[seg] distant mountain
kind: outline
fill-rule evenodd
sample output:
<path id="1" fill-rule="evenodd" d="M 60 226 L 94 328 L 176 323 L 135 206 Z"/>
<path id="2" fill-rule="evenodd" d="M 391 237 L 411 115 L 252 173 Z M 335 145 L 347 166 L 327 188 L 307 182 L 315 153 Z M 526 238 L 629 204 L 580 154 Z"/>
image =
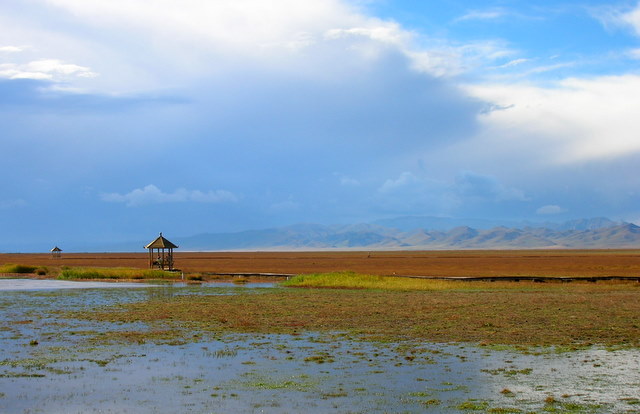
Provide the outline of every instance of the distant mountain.
<path id="1" fill-rule="evenodd" d="M 377 220 L 374 224 L 403 231 L 410 231 L 418 229 L 439 230 L 443 230 L 447 231 L 455 228 L 468 226 L 477 229 L 488 229 L 499 226 L 518 226 L 521 222 L 505 220 L 493 220 L 466 218 L 456 218 L 425 216 L 403 216 L 399 217 Z"/>
<path id="2" fill-rule="evenodd" d="M 603 217 L 584 219 L 578 219 L 562 222 L 536 222 L 512 220 L 496 220 L 465 218 L 457 218 L 426 216 L 404 216 L 399 217 L 377 220 L 374 224 L 403 231 L 410 231 L 418 229 L 439 230 L 443 230 L 447 231 L 459 227 L 469 227 L 480 230 L 488 230 L 496 227 L 519 228 L 538 228 L 542 227 L 554 230 L 591 230 L 623 224 L 623 222 L 616 222 Z"/>
<path id="3" fill-rule="evenodd" d="M 605 228 L 613 227 L 625 224 L 624 222 L 616 222 L 604 217 L 597 217 L 599 218 L 581 219 L 576 219 L 559 223 L 549 223 L 551 222 L 540 223 L 536 225 L 532 225 L 532 227 L 544 227 L 556 230 L 595 230 Z"/>
<path id="4" fill-rule="evenodd" d="M 311 224 L 302 224 L 278 228 L 231 233 L 203 234 L 174 240 L 185 250 L 230 250 L 355 249 L 378 250 L 417 249 L 516 249 L 543 248 L 640 248 L 640 227 L 633 224 L 616 222 L 603 218 L 587 219 L 551 224 L 520 223 L 521 227 L 515 226 L 497 226 L 486 229 L 467 226 L 459 226 L 448 229 L 441 229 L 443 222 L 437 223 L 435 229 L 419 227 L 409 228 L 409 223 L 426 224 L 431 218 L 420 219 L 414 217 L 389 223 L 401 223 L 403 228 L 382 226 L 380 221 L 370 224 L 363 224 L 339 226 L 327 226 Z"/>

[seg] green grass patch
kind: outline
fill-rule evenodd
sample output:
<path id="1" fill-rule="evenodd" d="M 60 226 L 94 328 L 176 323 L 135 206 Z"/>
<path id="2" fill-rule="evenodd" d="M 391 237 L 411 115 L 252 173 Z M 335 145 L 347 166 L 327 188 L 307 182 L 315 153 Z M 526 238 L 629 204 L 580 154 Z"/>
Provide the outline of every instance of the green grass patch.
<path id="1" fill-rule="evenodd" d="M 601 412 L 602 406 L 598 404 L 581 404 L 569 402 L 567 403 L 561 403 L 555 402 L 553 403 L 548 403 L 543 407 L 543 412 L 548 413 L 576 414 L 592 413 L 596 413 Z"/>
<path id="2" fill-rule="evenodd" d="M 474 400 L 476 399 L 471 399 L 462 403 L 457 406 L 458 410 L 469 411 L 485 411 L 488 407 L 489 406 L 488 402 L 484 401 Z"/>
<path id="3" fill-rule="evenodd" d="M 347 271 L 342 272 L 337 272 L 306 274 L 298 275 L 282 283 L 282 285 L 292 287 L 327 288 L 366 289 L 399 290 L 429 291 L 479 287 L 484 289 L 484 285 L 477 284 L 473 285 L 467 284 L 462 285 L 461 282 L 432 279 L 409 278 L 363 274 Z"/>
<path id="4" fill-rule="evenodd" d="M 19 264 L 5 264 L 0 267 L 0 273 L 9 273 L 26 274 L 30 274 L 35 273 L 39 266 L 34 266 Z"/>
<path id="5" fill-rule="evenodd" d="M 175 273 L 159 270 L 127 268 L 93 268 L 75 267 L 73 268 L 63 268 L 57 278 L 61 280 L 94 279 L 174 279 L 177 277 Z"/>
<path id="6" fill-rule="evenodd" d="M 524 281 L 517 283 L 509 281 L 480 281 L 448 280 L 423 277 L 391 276 L 364 274 L 348 271 L 301 274 L 281 283 L 283 286 L 290 287 L 346 289 L 390 290 L 405 291 L 493 291 L 491 292 L 516 290 L 523 291 L 539 291 L 560 290 L 567 289 L 563 284 L 555 283 L 543 284 L 532 281 Z M 600 285 L 601 290 L 620 290 L 620 285 Z"/>

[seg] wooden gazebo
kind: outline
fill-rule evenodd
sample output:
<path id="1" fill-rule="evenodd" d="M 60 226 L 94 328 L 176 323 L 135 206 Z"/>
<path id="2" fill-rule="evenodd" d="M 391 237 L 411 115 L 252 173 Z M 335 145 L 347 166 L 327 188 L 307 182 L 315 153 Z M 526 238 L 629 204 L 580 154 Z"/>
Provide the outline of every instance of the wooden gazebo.
<path id="1" fill-rule="evenodd" d="M 156 267 L 165 270 L 173 270 L 174 261 L 173 258 L 173 249 L 179 247 L 162 236 L 162 232 L 159 237 L 144 247 L 149 250 L 149 262 L 150 268 Z"/>
<path id="2" fill-rule="evenodd" d="M 54 258 L 59 258 L 61 255 L 62 250 L 57 246 L 56 246 L 50 250 L 53 259 Z"/>

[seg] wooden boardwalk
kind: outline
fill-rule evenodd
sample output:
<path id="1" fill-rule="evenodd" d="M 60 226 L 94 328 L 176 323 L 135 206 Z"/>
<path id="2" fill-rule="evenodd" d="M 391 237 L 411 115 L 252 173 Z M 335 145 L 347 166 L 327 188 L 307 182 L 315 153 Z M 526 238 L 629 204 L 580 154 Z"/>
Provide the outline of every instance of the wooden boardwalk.
<path id="1" fill-rule="evenodd" d="M 600 281 L 629 281 L 640 282 L 640 276 L 636 277 L 632 276 L 591 276 L 587 277 L 545 276 L 431 276 L 409 275 L 400 275 L 395 274 L 391 275 L 382 275 L 388 277 L 395 277 L 406 278 L 439 280 L 464 281 L 470 282 L 475 281 L 486 281 L 490 282 L 503 281 L 514 282 L 527 281 L 531 281 L 539 283 L 554 282 L 561 282 L 565 283 L 577 281 L 588 282 L 594 283 Z M 204 272 L 203 274 L 210 276 L 255 277 L 260 277 L 291 278 L 297 274 L 283 273 L 234 272 L 235 273 L 225 272 Z"/>

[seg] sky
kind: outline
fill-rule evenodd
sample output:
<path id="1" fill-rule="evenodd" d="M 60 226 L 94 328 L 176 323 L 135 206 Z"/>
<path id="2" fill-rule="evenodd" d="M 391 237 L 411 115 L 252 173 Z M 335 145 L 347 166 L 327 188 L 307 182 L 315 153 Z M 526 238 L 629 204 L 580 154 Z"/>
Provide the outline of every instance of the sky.
<path id="1" fill-rule="evenodd" d="M 3 0 L 0 4 L 0 230 L 0 251 L 40 250 L 92 241 L 152 240 L 161 230 L 167 237 L 266 228 L 301 223 L 336 224 L 359 223 L 401 216 L 430 216 L 503 220 L 562 221 L 576 218 L 601 217 L 640 223 L 640 3 L 636 1 L 394 0 Z"/>

